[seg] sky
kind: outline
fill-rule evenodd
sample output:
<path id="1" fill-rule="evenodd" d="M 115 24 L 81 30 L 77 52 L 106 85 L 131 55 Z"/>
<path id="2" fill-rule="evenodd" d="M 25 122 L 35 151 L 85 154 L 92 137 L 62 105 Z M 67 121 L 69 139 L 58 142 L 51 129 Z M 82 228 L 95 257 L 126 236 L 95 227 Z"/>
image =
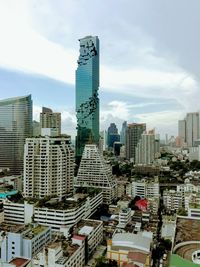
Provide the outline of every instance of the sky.
<path id="1" fill-rule="evenodd" d="M 130 123 L 135 122 L 146 122 L 148 129 L 155 128 L 157 133 L 173 135 L 177 135 L 178 120 L 184 118 L 187 112 L 199 111 L 200 75 L 200 37 L 199 32 L 200 18 L 199 14 L 200 6 L 199 0 L 96 0 L 19 0 L 0 0 L 0 99 L 22 95 L 32 94 L 34 119 L 39 121 L 39 114 L 42 106 L 47 106 L 58 112 L 62 112 L 62 131 L 74 136 L 76 132 L 75 93 L 75 73 L 79 51 L 79 44 L 78 39 L 87 35 L 98 35 L 100 40 L 100 129 L 106 129 L 111 122 L 115 122 L 120 130 L 122 121 L 126 120 Z"/>

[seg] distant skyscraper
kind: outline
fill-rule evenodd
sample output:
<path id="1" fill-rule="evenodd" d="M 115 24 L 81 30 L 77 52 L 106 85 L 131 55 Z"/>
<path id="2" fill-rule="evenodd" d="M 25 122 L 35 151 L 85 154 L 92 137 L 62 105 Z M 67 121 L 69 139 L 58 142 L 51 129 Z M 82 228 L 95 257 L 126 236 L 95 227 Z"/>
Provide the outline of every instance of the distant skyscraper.
<path id="1" fill-rule="evenodd" d="M 178 123 L 178 136 L 183 139 L 184 142 L 186 142 L 186 121 L 184 120 L 179 120 Z"/>
<path id="2" fill-rule="evenodd" d="M 29 96 L 19 97 L 6 99 L 0 101 L 0 168 L 9 168 L 12 174 L 19 174 L 23 172 L 23 162 L 24 150 L 25 138 L 32 136 L 32 104 L 31 95 L 27 95 Z"/>
<path id="3" fill-rule="evenodd" d="M 142 133 L 146 130 L 146 124 L 142 123 L 131 123 L 133 124 L 128 124 L 126 132 L 126 158 L 130 160 L 132 159 L 135 163 L 136 147 L 138 143 L 141 138 Z"/>
<path id="4" fill-rule="evenodd" d="M 124 145 L 125 145 L 126 133 L 127 125 L 127 121 L 124 121 L 122 125 L 122 127 L 120 135 L 120 142 Z"/>
<path id="5" fill-rule="evenodd" d="M 151 164 L 154 160 L 157 152 L 158 153 L 160 150 L 160 143 L 158 139 L 156 139 L 156 136 L 154 130 L 152 131 L 147 132 L 149 133 L 144 132 L 141 136 L 141 138 L 138 143 L 136 149 L 136 158 L 135 163 L 138 164 Z"/>
<path id="6" fill-rule="evenodd" d="M 42 113 L 40 113 L 40 128 L 57 128 L 58 130 L 58 135 L 61 135 L 61 113 L 55 112 L 54 113 L 51 109 L 44 107 L 42 107 Z"/>
<path id="7" fill-rule="evenodd" d="M 27 138 L 26 141 L 24 155 L 24 195 L 27 197 L 35 197 L 42 198 L 47 195 L 51 195 L 64 196 L 69 193 L 72 193 L 73 189 L 74 161 L 74 153 L 71 147 L 70 142 L 70 138 L 64 137 L 57 137 L 45 136 L 47 137 L 33 138 Z"/>
<path id="8" fill-rule="evenodd" d="M 99 151 L 98 147 L 95 145 L 86 145 L 83 154 L 78 172 L 76 186 L 80 187 L 97 188 L 102 190 L 103 194 L 103 202 L 107 204 L 111 204 L 112 200 L 117 197 L 116 196 L 116 182 L 112 175 L 111 167 L 106 163 L 102 155 Z"/>
<path id="9" fill-rule="evenodd" d="M 195 141 L 200 138 L 200 121 L 199 112 L 195 112 L 191 113 L 187 113 L 186 116 L 186 142 L 189 147 L 193 146 Z"/>
<path id="10" fill-rule="evenodd" d="M 118 130 L 116 125 L 115 123 L 111 123 L 109 127 L 108 126 L 107 136 L 108 134 L 107 139 L 108 148 L 112 148 L 113 150 L 113 146 L 114 142 L 119 142 L 120 140 L 120 135 L 118 134 Z"/>
<path id="11" fill-rule="evenodd" d="M 80 158 L 82 155 L 85 144 L 89 141 L 98 145 L 99 139 L 99 100 L 98 96 L 99 84 L 99 40 L 97 36 L 87 36 L 79 40 L 80 42 L 80 53 L 78 61 L 78 67 L 76 71 L 76 102 L 77 124 L 76 151 L 76 156 Z"/>
<path id="12" fill-rule="evenodd" d="M 186 117 L 184 120 L 180 120 L 178 123 L 178 136 L 182 138 L 185 143 L 186 141 L 187 146 L 190 147 L 194 146 L 195 141 L 199 139 L 200 139 L 200 117 L 199 112 L 191 112 L 193 113 L 188 113 L 187 112 Z"/>

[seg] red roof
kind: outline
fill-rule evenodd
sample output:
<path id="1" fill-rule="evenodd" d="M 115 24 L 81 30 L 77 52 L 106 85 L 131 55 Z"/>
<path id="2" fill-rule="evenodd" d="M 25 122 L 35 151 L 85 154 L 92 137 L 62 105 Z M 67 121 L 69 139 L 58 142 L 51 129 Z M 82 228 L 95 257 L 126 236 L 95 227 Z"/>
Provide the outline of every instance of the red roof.
<path id="1" fill-rule="evenodd" d="M 86 239 L 86 237 L 85 236 L 75 235 L 74 234 L 73 238 L 78 240 L 82 240 L 82 241 Z"/>
<path id="2" fill-rule="evenodd" d="M 15 258 L 13 259 L 9 262 L 17 267 L 23 267 L 27 265 L 30 261 L 30 260 L 22 258 Z"/>
<path id="3" fill-rule="evenodd" d="M 141 211 L 147 210 L 148 202 L 148 200 L 146 199 L 141 199 L 137 201 L 136 201 L 135 205 L 141 210 L 143 210 Z"/>
<path id="4" fill-rule="evenodd" d="M 128 255 L 128 259 L 130 259 L 137 262 L 145 264 L 146 263 L 146 259 L 148 255 L 144 253 L 135 251 L 136 252 L 129 252 Z"/>

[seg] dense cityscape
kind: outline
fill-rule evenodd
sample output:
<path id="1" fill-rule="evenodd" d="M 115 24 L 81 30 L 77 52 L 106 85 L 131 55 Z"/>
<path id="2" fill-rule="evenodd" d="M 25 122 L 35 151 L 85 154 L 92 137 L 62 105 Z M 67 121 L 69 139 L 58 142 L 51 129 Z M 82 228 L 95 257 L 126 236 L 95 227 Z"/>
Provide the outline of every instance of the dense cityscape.
<path id="1" fill-rule="evenodd" d="M 198 112 L 188 113 L 184 119 L 177 122 L 179 132 L 177 137 L 167 137 L 163 143 L 155 129 L 147 130 L 146 123 L 123 122 L 120 134 L 115 123 L 111 123 L 107 130 L 99 132 L 99 100 L 98 96 L 99 84 L 99 40 L 97 36 L 87 36 L 79 40 L 80 51 L 76 73 L 76 97 L 77 131 L 76 144 L 74 149 L 69 135 L 61 133 L 61 113 L 53 112 L 51 108 L 43 107 L 40 116 L 40 122 L 32 121 L 32 102 L 31 95 L 0 100 L 0 155 L 1 177 L 1 260 L 2 266 L 87 266 L 169 266 L 169 261 L 174 266 L 192 266 L 199 263 L 200 229 L 199 215 L 200 211 L 200 185 L 199 181 L 200 171 L 200 120 Z"/>
<path id="2" fill-rule="evenodd" d="M 33 113 L 34 101 L 31 90 L 28 95 L 17 95 L 4 99 L 0 98 L 0 266 L 5 267 L 149 267 L 200 267 L 200 112 L 195 105 L 193 111 L 186 112 L 181 119 L 176 121 L 177 135 L 166 134 L 162 137 L 155 124 L 153 128 L 145 121 L 129 121 L 124 118 L 123 122 L 117 123 L 110 116 L 109 127 L 103 129 L 100 121 L 101 105 L 101 96 L 100 92 L 101 78 L 100 72 L 101 38 L 92 34 L 78 38 L 79 48 L 75 74 L 75 95 L 76 133 L 75 138 L 63 128 L 62 112 L 55 111 L 51 105 L 42 107 L 37 121 Z"/>

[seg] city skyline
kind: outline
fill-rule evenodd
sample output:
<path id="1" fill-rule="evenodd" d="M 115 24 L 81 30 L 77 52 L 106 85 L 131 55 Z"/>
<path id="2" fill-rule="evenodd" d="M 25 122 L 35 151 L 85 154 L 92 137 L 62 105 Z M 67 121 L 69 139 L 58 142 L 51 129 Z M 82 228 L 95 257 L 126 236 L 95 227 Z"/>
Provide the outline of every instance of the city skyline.
<path id="1" fill-rule="evenodd" d="M 22 96 L 32 93 L 34 106 L 34 118 L 38 119 L 41 106 L 48 106 L 54 110 L 62 113 L 64 127 L 64 131 L 74 136 L 76 124 L 75 111 L 75 71 L 78 52 L 77 39 L 89 34 L 98 35 L 102 43 L 101 60 L 101 86 L 100 90 L 101 106 L 101 129 L 106 129 L 111 122 L 115 122 L 119 128 L 121 124 L 126 119 L 129 123 L 136 122 L 146 122 L 148 128 L 156 127 L 156 132 L 173 134 L 177 135 L 178 121 L 188 112 L 193 112 L 198 110 L 199 77 L 198 72 L 199 67 L 197 62 L 199 45 L 197 24 L 199 19 L 196 13 L 200 4 L 196 0 L 188 6 L 186 1 L 177 0 L 173 4 L 168 2 L 162 5 L 157 1 L 128 1 L 110 2 L 106 5 L 89 2 L 84 10 L 84 1 L 61 1 L 55 5 L 53 1 L 45 1 L 41 6 L 35 1 L 20 1 L 20 4 L 13 1 L 2 1 L 0 10 L 2 39 L 0 55 L 0 77 L 1 99 L 16 96 Z M 113 16 L 107 16 L 107 23 L 99 18 L 103 14 L 108 15 L 112 11 Z M 185 17 L 189 18 L 186 25 Z"/>

